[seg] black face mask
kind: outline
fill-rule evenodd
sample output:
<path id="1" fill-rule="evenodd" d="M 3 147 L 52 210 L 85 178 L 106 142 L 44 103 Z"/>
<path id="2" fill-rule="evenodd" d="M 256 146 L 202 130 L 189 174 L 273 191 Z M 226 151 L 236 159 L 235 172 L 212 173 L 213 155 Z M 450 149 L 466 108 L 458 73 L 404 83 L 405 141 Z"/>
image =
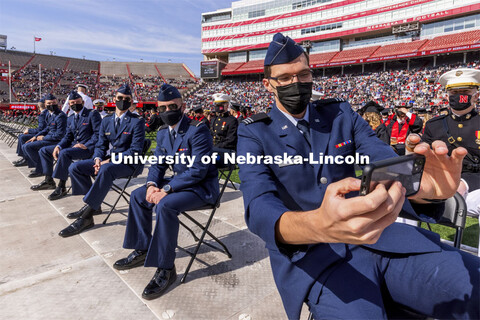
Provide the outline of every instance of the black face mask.
<path id="1" fill-rule="evenodd" d="M 178 123 L 181 119 L 183 115 L 183 113 L 180 108 L 179 110 L 174 110 L 166 111 L 162 113 L 160 113 L 160 116 L 163 122 L 168 125 L 171 126 L 172 126 Z"/>
<path id="2" fill-rule="evenodd" d="M 450 94 L 449 97 L 449 104 L 452 109 L 457 110 L 464 110 L 470 107 L 471 103 L 472 95 L 464 94 Z"/>
<path id="3" fill-rule="evenodd" d="M 302 113 L 306 108 L 311 99 L 312 93 L 313 82 L 296 82 L 288 85 L 276 87 L 277 93 L 278 98 L 280 102 L 290 114 L 295 115 Z"/>
<path id="4" fill-rule="evenodd" d="M 75 105 L 71 105 L 70 107 L 73 111 L 77 112 L 81 110 L 83 108 L 83 104 L 73 104 Z"/>
<path id="5" fill-rule="evenodd" d="M 218 114 L 223 114 L 225 111 L 226 113 L 225 106 L 221 104 L 217 104 L 219 105 L 215 105 L 215 112 L 220 113 Z"/>
<path id="6" fill-rule="evenodd" d="M 52 105 L 46 105 L 47 110 L 51 112 L 55 112 L 58 108 L 58 105 L 54 104 Z"/>
<path id="7" fill-rule="evenodd" d="M 124 111 L 129 109 L 131 105 L 131 101 L 123 100 L 117 100 L 116 102 L 116 106 L 120 111 Z"/>

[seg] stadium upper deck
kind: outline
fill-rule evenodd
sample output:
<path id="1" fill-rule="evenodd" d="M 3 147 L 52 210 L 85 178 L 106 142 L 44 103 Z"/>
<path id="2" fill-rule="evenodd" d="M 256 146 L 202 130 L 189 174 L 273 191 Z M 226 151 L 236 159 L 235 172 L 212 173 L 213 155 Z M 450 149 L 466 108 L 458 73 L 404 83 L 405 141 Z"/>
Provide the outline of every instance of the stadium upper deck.
<path id="1" fill-rule="evenodd" d="M 311 55 L 311 64 L 313 68 L 375 62 L 424 56 L 461 51 L 471 51 L 480 49 L 480 2 L 472 0 L 412 0 L 408 1 L 356 0 L 264 0 L 243 0 L 232 3 L 230 8 L 202 14 L 202 50 L 205 60 L 218 59 L 228 63 L 221 73 L 227 75 L 263 72 L 263 59 L 268 45 L 274 33 L 281 32 L 305 46 Z"/>

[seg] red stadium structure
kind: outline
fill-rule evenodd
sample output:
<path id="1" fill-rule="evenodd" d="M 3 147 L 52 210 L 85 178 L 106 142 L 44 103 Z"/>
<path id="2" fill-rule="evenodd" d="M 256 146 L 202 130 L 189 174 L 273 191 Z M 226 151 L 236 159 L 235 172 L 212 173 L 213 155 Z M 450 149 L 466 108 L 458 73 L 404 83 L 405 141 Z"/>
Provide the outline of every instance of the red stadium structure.
<path id="1" fill-rule="evenodd" d="M 407 71 L 412 65 L 435 65 L 457 61 L 465 62 L 480 59 L 480 2 L 468 0 L 417 0 L 403 1 L 351 0 L 336 1 L 330 0 L 285 0 L 263 1 L 241 0 L 232 3 L 232 7 L 202 14 L 202 52 L 206 61 L 218 61 L 219 78 L 250 74 L 263 74 L 263 59 L 269 42 L 275 33 L 281 32 L 303 45 L 310 54 L 310 65 L 322 75 L 334 73 L 357 73 L 369 70 L 385 70 L 391 66 L 402 64 Z M 204 79 L 214 78 L 210 76 Z"/>

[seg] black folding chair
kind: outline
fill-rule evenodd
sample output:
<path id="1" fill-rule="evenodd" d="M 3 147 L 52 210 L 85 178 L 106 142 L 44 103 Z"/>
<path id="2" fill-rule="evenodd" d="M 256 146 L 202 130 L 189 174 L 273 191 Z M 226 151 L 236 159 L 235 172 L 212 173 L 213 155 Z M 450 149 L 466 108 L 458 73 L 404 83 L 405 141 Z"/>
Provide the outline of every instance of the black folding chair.
<path id="1" fill-rule="evenodd" d="M 136 167 L 133 173 L 126 177 L 122 177 L 118 179 L 128 179 L 123 187 L 118 186 L 117 184 L 113 183 L 111 190 L 112 190 L 119 194 L 119 195 L 113 205 L 107 204 L 109 203 L 103 202 L 103 203 L 111 207 L 110 211 L 102 223 L 105 224 L 114 210 L 121 197 L 129 204 L 130 194 L 125 190 L 129 185 L 131 180 L 141 174 L 143 170 L 142 169 L 140 162 Z M 151 145 L 151 140 L 145 138 L 141 156 L 145 156 L 149 149 Z"/>
<path id="2" fill-rule="evenodd" d="M 465 200 L 459 193 L 455 193 L 455 195 L 447 200 L 445 204 L 445 209 L 443 214 L 437 222 L 437 224 L 449 227 L 456 229 L 454 240 L 454 247 L 460 249 L 466 222 L 467 212 L 467 206 Z M 430 231 L 431 231 L 430 223 L 426 223 Z"/>
<path id="3" fill-rule="evenodd" d="M 225 179 L 221 185 L 220 192 L 216 201 L 213 205 L 207 205 L 191 211 L 206 210 L 211 210 L 209 217 L 205 225 L 203 225 L 185 212 L 180 213 L 183 215 L 189 220 L 202 230 L 200 237 L 197 237 L 193 230 L 180 220 L 180 224 L 189 231 L 197 243 L 193 252 L 180 247 L 178 248 L 191 256 L 191 258 L 185 271 L 181 279 L 181 283 L 184 283 L 191 267 L 198 254 L 201 245 L 204 244 L 227 255 L 230 259 L 232 256 L 225 244 L 208 230 L 210 226 L 216 211 L 220 206 L 221 199 L 227 186 L 233 171 L 237 167 L 233 164 L 227 165 L 217 164 L 217 169 L 224 171 L 225 175 Z M 221 246 L 221 247 L 205 242 L 205 236 L 207 235 Z"/>

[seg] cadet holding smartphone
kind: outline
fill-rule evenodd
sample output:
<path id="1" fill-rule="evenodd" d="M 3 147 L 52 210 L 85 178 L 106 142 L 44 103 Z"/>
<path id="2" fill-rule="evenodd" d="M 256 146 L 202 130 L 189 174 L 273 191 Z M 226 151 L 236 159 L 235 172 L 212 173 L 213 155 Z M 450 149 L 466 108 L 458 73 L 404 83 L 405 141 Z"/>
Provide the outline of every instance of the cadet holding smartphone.
<path id="1" fill-rule="evenodd" d="M 294 319 L 299 318 L 302 305 L 306 301 L 315 319 L 381 319 L 407 317 L 400 309 L 407 308 L 423 315 L 438 318 L 479 318 L 479 259 L 440 242 L 437 235 L 426 230 L 394 222 L 401 210 L 417 219 L 421 219 L 413 209 L 411 203 L 422 213 L 443 211 L 443 204 L 429 204 L 430 200 L 446 199 L 454 195 L 460 180 L 461 164 L 467 150 L 458 147 L 448 157 L 446 144 L 436 140 L 431 146 L 411 140 L 415 153 L 425 156 L 425 165 L 418 192 L 406 200 L 406 191 L 398 181 L 387 188 L 380 183 L 366 196 L 358 196 L 361 183 L 355 176 L 354 164 L 323 165 L 319 164 L 302 164 L 284 165 L 261 163 L 250 165 L 241 163 L 239 172 L 245 207 L 245 216 L 249 229 L 264 240 L 269 251 L 272 271 L 288 317 Z M 391 147 L 379 140 L 365 121 L 344 101 L 333 98 L 310 103 L 313 80 L 307 54 L 293 40 L 278 33 L 270 44 L 264 62 L 264 86 L 275 99 L 275 106 L 269 114 L 256 114 L 239 125 L 237 155 L 276 155 L 285 153 L 307 157 L 310 153 L 337 156 L 347 156 L 357 153 L 370 156 L 370 162 L 396 157 Z"/>

